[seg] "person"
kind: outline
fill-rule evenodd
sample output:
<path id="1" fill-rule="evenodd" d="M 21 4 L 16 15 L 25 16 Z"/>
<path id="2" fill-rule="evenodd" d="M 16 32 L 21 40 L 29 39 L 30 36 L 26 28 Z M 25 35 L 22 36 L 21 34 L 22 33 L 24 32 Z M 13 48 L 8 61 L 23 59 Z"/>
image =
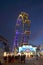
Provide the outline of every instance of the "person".
<path id="1" fill-rule="evenodd" d="M 36 55 L 36 60 L 38 60 L 38 55 Z"/>
<path id="2" fill-rule="evenodd" d="M 26 56 L 25 55 L 21 55 L 21 64 L 23 60 L 24 62 L 25 64 L 25 58 Z"/>
<path id="3" fill-rule="evenodd" d="M 0 60 L 0 65 L 2 65 L 1 61 Z"/>

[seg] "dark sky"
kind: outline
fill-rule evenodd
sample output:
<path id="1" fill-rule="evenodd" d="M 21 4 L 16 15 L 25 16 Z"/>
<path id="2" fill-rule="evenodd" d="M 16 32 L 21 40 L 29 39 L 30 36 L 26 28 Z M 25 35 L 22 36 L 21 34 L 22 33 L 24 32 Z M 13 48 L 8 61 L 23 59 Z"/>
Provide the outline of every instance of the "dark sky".
<path id="1" fill-rule="evenodd" d="M 30 27 L 31 31 L 30 39 L 29 43 L 37 45 L 38 44 L 43 44 L 43 0 L 0 0 L 0 35 L 1 35 L 8 39 L 9 42 L 12 46 L 14 38 L 15 27 L 17 20 L 17 18 L 20 12 L 23 11 L 28 13 L 30 17 L 31 23 L 31 29 Z"/>

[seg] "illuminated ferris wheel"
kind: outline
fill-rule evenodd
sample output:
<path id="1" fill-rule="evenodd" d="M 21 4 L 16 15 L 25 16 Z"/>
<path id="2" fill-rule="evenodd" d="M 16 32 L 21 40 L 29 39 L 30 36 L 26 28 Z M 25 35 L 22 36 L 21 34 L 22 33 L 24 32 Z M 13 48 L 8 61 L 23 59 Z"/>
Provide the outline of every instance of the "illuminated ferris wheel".
<path id="1" fill-rule="evenodd" d="M 29 19 L 29 15 L 27 13 L 23 12 L 21 12 L 18 17 L 17 19 L 15 31 L 14 43 L 14 47 L 15 45 L 16 47 L 20 45 L 22 43 L 28 43 L 30 32 L 30 23 L 31 21 Z"/>

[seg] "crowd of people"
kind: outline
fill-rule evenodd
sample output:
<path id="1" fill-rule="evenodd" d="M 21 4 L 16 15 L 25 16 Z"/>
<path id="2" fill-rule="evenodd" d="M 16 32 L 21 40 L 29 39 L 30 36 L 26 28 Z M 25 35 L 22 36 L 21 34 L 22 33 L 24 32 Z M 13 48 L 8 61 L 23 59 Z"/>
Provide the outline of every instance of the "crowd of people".
<path id="1" fill-rule="evenodd" d="M 25 64 L 25 58 L 26 56 L 25 55 L 21 55 L 20 57 L 20 55 L 16 56 L 12 55 L 13 56 L 10 55 L 8 56 L 4 56 L 3 58 L 5 63 L 6 62 L 10 63 L 13 62 L 11 63 L 16 62 L 22 62 L 20 63 L 24 62 Z"/>

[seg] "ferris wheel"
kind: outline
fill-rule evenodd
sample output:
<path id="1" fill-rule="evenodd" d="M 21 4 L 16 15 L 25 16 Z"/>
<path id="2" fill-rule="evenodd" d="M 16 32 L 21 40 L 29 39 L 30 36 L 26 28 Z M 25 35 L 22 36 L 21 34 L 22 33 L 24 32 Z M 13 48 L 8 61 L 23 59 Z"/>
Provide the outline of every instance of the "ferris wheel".
<path id="1" fill-rule="evenodd" d="M 30 32 L 31 34 L 30 29 L 30 25 L 31 21 L 29 19 L 29 15 L 25 12 L 21 12 L 18 16 L 16 24 L 15 33 L 14 41 L 14 45 L 12 46 L 16 46 L 16 47 L 20 45 L 22 43 L 28 43 Z"/>

